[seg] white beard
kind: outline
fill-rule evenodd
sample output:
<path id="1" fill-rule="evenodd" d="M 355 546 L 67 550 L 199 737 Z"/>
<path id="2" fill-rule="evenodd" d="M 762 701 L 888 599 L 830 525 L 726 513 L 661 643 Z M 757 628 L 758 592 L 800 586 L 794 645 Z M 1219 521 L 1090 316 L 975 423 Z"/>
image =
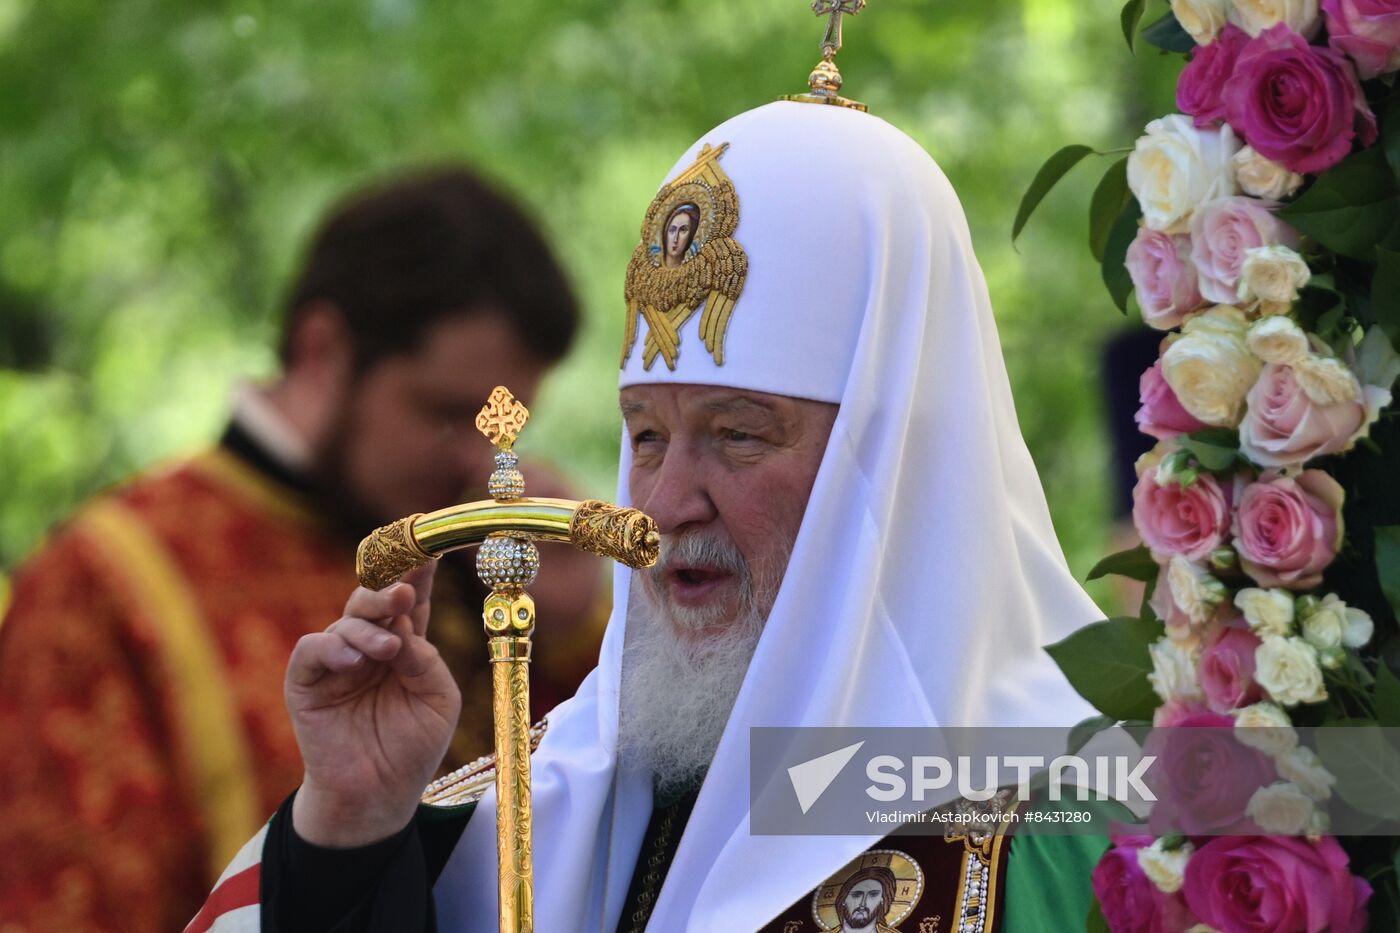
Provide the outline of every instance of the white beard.
<path id="1" fill-rule="evenodd" d="M 692 533 L 673 541 L 663 540 L 662 557 L 655 569 L 634 574 L 627 610 L 627 634 L 622 667 L 619 754 L 624 763 L 651 771 L 658 791 L 662 795 L 697 786 L 711 763 L 774 600 L 786 562 L 774 572 L 753 575 L 731 543 Z M 683 558 L 701 558 L 706 562 L 723 566 L 740 576 L 742 599 L 737 619 L 717 619 L 713 613 L 673 606 L 665 599 L 662 581 L 668 565 Z"/>

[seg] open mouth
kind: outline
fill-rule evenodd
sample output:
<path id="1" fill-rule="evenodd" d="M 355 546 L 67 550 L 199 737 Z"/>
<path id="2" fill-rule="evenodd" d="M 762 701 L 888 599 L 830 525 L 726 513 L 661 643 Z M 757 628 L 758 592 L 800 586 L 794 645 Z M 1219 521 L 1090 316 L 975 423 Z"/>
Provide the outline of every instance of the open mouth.
<path id="1" fill-rule="evenodd" d="M 715 568 L 699 567 L 676 567 L 667 575 L 672 598 L 684 605 L 697 605 L 706 601 L 722 586 L 732 578 L 732 573 Z"/>

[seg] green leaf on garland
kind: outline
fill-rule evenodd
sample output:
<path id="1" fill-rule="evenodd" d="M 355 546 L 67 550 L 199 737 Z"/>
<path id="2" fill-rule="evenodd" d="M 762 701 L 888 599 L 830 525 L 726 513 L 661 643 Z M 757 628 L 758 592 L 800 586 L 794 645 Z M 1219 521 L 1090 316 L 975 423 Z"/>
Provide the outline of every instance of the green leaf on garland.
<path id="1" fill-rule="evenodd" d="M 1382 657 L 1379 661 L 1375 678 L 1375 706 L 1379 724 L 1384 727 L 1400 728 L 1400 680 Z"/>
<path id="2" fill-rule="evenodd" d="M 1394 93 L 1378 117 L 1381 133 L 1380 145 L 1392 170 L 1400 177 L 1400 93 Z"/>
<path id="3" fill-rule="evenodd" d="M 1074 726 L 1069 733 L 1066 751 L 1066 755 L 1075 755 L 1097 734 L 1116 725 L 1117 720 L 1109 716 L 1100 715 L 1087 718 Z"/>
<path id="4" fill-rule="evenodd" d="M 1370 294 L 1372 315 L 1376 323 L 1384 332 L 1394 346 L 1400 346 L 1400 253 L 1378 246 L 1375 251 L 1377 266 L 1373 278 Z"/>
<path id="5" fill-rule="evenodd" d="M 1225 471 L 1235 463 L 1239 455 L 1238 448 L 1238 434 L 1232 429 L 1205 429 L 1204 430 L 1180 436 L 1178 442 L 1182 448 L 1190 453 L 1205 470 L 1213 472 Z"/>
<path id="6" fill-rule="evenodd" d="M 1196 48 L 1196 42 L 1181 25 L 1172 12 L 1168 11 L 1165 15 L 1142 30 L 1142 38 L 1151 45 L 1167 52 L 1188 53 Z"/>
<path id="7" fill-rule="evenodd" d="M 1336 778 L 1335 791 L 1346 803 L 1362 813 L 1387 819 L 1400 819 L 1400 750 L 1389 742 L 1385 731 L 1369 720 L 1344 720 L 1327 724 L 1316 732 L 1317 752 L 1323 764 Z"/>
<path id="8" fill-rule="evenodd" d="M 1131 198 L 1115 221 L 1107 238 L 1101 262 L 1101 276 L 1116 306 L 1126 315 L 1129 296 L 1133 293 L 1133 283 L 1126 266 L 1126 252 L 1136 236 L 1141 209 L 1135 199 Z"/>
<path id="9" fill-rule="evenodd" d="M 1104 915 L 1097 899 L 1091 899 L 1090 909 L 1085 921 L 1085 933 L 1112 933 Z"/>
<path id="10" fill-rule="evenodd" d="M 1107 241 L 1117 219 L 1133 198 L 1127 182 L 1127 158 L 1125 157 L 1112 165 L 1104 175 L 1093 193 L 1090 207 L 1089 232 L 1090 249 L 1096 261 L 1102 262 Z"/>
<path id="11" fill-rule="evenodd" d="M 1052 155 L 1040 168 L 1028 189 L 1023 196 L 1013 223 L 1012 238 L 1013 245 L 1036 208 L 1052 188 L 1073 168 L 1087 156 L 1095 152 L 1091 147 L 1080 144 L 1075 144 L 1064 147 Z"/>
<path id="12" fill-rule="evenodd" d="M 1136 34 L 1146 8 L 1146 0 L 1128 0 L 1121 12 L 1120 21 L 1125 39 L 1131 52 L 1135 52 Z"/>
<path id="13" fill-rule="evenodd" d="M 1145 582 L 1155 579 L 1159 572 L 1159 566 L 1151 557 L 1149 549 L 1144 545 L 1139 546 L 1110 555 L 1099 561 L 1090 571 L 1086 579 L 1090 581 L 1109 575 L 1118 575 Z"/>
<path id="14" fill-rule="evenodd" d="M 1149 719 L 1160 702 L 1147 679 L 1153 668 L 1149 648 L 1164 634 L 1162 624 L 1129 617 L 1120 617 L 1100 621 L 1081 628 L 1061 641 L 1046 648 L 1074 689 L 1101 713 L 1116 720 Z"/>
<path id="15" fill-rule="evenodd" d="M 1400 525 L 1380 526 L 1374 529 L 1375 562 L 1380 585 L 1393 611 L 1400 616 Z"/>
<path id="16" fill-rule="evenodd" d="M 1375 257 L 1375 248 L 1391 231 L 1400 215 L 1400 187 L 1380 148 L 1372 147 L 1349 157 L 1321 176 L 1296 200 L 1277 211 L 1279 216 L 1326 248 L 1352 258 L 1372 261 Z"/>

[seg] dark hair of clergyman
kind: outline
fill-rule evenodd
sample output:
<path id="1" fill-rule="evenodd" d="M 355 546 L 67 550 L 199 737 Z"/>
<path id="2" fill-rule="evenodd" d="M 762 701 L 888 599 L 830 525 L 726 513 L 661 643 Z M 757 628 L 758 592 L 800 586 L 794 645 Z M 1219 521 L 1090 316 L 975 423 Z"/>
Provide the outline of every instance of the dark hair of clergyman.
<path id="1" fill-rule="evenodd" d="M 302 314 L 313 302 L 324 301 L 338 309 L 346 319 L 359 373 L 386 356 L 417 350 L 425 332 L 442 318 L 460 314 L 501 313 L 513 326 L 524 344 L 541 363 L 554 363 L 565 355 L 578 328 L 579 311 L 575 295 L 561 266 L 537 229 L 520 208 L 467 169 L 442 166 L 403 175 L 351 194 L 332 209 L 311 241 L 286 303 L 280 350 L 284 364 L 289 362 L 291 335 Z"/>

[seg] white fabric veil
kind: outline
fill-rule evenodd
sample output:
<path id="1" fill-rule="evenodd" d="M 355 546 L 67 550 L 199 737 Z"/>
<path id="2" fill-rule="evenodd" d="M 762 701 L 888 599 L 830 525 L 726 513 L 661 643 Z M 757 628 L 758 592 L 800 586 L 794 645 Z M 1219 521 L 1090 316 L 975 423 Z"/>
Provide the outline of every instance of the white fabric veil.
<path id="1" fill-rule="evenodd" d="M 1067 726 L 1092 714 L 1041 648 L 1102 615 L 1069 572 L 1054 532 L 1038 476 L 1019 430 L 986 286 L 960 204 L 941 170 L 917 144 L 879 118 L 837 107 L 778 102 L 741 115 L 705 135 L 677 164 L 672 176 L 693 162 L 702 143 L 731 145 L 719 162 L 739 192 L 740 220 L 735 236 L 749 256 L 750 273 L 727 334 L 725 365 L 717 367 L 698 336 L 698 314 L 682 329 L 678 368 L 642 368 L 645 324 L 622 374 L 622 385 L 668 382 L 722 385 L 836 402 L 841 407 L 773 610 L 655 907 L 649 929 L 668 931 L 752 930 L 801 898 L 881 836 L 754 836 L 749 833 L 749 729 L 756 726 Z M 551 728 L 534 758 L 535 905 L 538 930 L 614 931 L 651 809 L 649 778 L 619 769 L 615 753 L 629 572 L 619 567 L 614 576 L 615 606 L 598 665 L 575 696 L 550 714 Z M 443 930 L 490 930 L 496 921 L 495 797 L 488 793 L 468 826 L 435 892 Z M 618 500 L 625 501 L 630 456 L 624 442 Z M 754 775 L 760 786 L 783 775 Z"/>

